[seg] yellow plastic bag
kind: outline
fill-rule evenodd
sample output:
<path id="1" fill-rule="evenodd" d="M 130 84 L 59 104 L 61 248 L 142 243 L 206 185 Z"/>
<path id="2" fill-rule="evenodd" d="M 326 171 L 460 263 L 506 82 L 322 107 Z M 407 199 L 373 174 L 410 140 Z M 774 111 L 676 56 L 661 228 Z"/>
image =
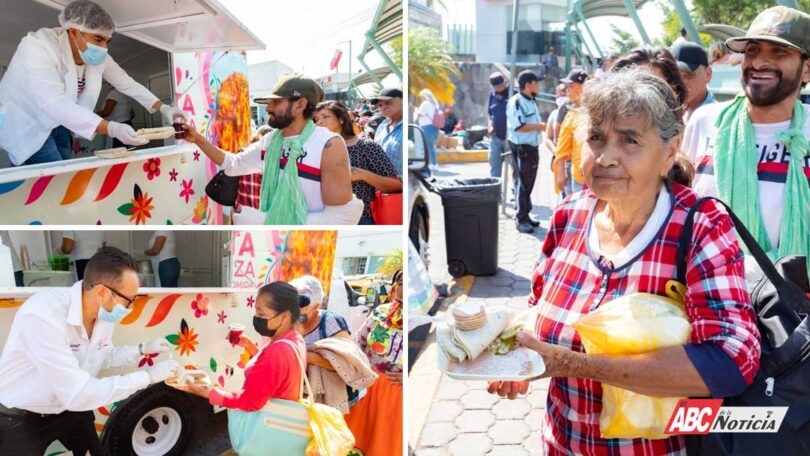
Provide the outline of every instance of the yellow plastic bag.
<path id="1" fill-rule="evenodd" d="M 344 456 L 352 450 L 356 440 L 347 425 L 343 416 L 338 409 L 319 403 L 307 403 L 310 414 L 310 425 L 312 433 L 312 438 L 308 444 L 306 450 L 306 456 Z"/>
<path id="2" fill-rule="evenodd" d="M 674 293 L 669 293 L 674 299 L 646 293 L 634 293 L 607 303 L 572 324 L 580 336 L 586 352 L 590 354 L 636 354 L 684 344 L 689 340 L 691 326 L 685 313 L 681 297 Z M 660 439 L 670 437 L 662 432 L 681 398 L 663 398 L 646 396 L 603 383 L 602 410 L 600 417 L 600 429 L 602 438 L 635 438 Z"/>

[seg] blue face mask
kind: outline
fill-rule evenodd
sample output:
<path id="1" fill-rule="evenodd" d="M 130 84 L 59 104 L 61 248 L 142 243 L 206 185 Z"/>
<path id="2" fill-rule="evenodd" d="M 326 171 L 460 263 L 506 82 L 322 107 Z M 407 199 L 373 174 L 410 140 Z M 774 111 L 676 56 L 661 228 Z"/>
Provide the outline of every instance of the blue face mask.
<path id="1" fill-rule="evenodd" d="M 84 63 L 91 65 L 98 65 L 102 64 L 105 60 L 107 56 L 108 50 L 102 47 L 91 43 L 87 43 L 82 36 L 82 40 L 86 43 L 87 49 L 83 51 L 79 49 L 79 52 Z"/>
<path id="2" fill-rule="evenodd" d="M 132 309 L 127 309 L 121 303 L 116 303 L 112 311 L 108 311 L 102 307 L 99 310 L 99 318 L 103 321 L 114 324 L 119 322 L 127 316 L 129 315 Z"/>

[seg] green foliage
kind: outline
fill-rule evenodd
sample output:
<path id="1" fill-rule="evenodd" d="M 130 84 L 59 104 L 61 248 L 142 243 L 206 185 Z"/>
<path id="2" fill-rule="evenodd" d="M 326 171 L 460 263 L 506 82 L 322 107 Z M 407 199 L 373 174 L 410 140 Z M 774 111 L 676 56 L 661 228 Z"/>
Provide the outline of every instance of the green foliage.
<path id="1" fill-rule="evenodd" d="M 396 249 L 388 255 L 387 255 L 383 264 L 379 267 L 378 272 L 382 273 L 389 278 L 397 271 L 403 268 L 403 249 Z"/>
<path id="2" fill-rule="evenodd" d="M 613 34 L 612 49 L 619 54 L 624 54 L 634 48 L 638 47 L 641 43 L 636 39 L 635 39 L 631 33 L 627 32 L 612 24 L 610 24 Z"/>
<path id="3" fill-rule="evenodd" d="M 440 103 L 450 105 L 454 104 L 453 96 L 455 88 L 451 78 L 460 76 L 460 72 L 455 65 L 450 55 L 449 44 L 441 39 L 436 30 L 425 28 L 416 28 L 408 30 L 408 50 L 409 60 L 408 64 L 410 93 L 416 96 L 424 88 L 430 89 Z M 398 66 L 403 67 L 403 37 L 391 41 L 392 53 L 392 58 Z"/>
<path id="4" fill-rule="evenodd" d="M 753 20 L 760 12 L 777 4 L 774 0 L 693 0 L 691 14 L 694 24 L 698 28 L 705 24 L 724 24 L 738 27 L 747 30 Z M 680 18 L 671 3 L 662 0 L 658 0 L 657 5 L 665 15 L 662 25 L 664 34 L 653 40 L 656 45 L 669 46 L 679 36 L 682 23 Z M 810 11 L 810 0 L 797 0 L 802 11 Z M 700 35 L 706 45 L 712 42 L 711 37 L 705 34 Z"/>

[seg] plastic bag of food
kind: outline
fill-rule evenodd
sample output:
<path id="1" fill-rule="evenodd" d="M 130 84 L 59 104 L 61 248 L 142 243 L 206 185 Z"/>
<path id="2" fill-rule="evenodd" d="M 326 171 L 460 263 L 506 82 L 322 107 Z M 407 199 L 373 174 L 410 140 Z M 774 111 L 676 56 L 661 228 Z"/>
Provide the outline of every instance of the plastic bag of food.
<path id="1" fill-rule="evenodd" d="M 313 403 L 307 405 L 309 409 L 312 438 L 307 446 L 306 451 L 306 456 L 344 456 L 354 447 L 355 440 L 340 411 L 324 404 Z"/>
<path id="2" fill-rule="evenodd" d="M 590 354 L 637 354 L 688 343 L 691 327 L 681 302 L 666 297 L 643 293 L 634 293 L 617 299 L 601 306 L 572 324 L 580 336 L 586 352 Z M 600 429 L 602 438 L 635 438 L 658 439 L 670 437 L 664 434 L 665 427 L 681 398 L 664 398 L 647 396 L 603 383 L 602 410 L 600 417 Z"/>

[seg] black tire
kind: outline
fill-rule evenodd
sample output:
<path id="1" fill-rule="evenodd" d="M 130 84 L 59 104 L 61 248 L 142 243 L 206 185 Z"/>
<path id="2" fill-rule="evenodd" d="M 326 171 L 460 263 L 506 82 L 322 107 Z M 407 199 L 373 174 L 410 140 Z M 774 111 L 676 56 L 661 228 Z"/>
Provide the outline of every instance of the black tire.
<path id="1" fill-rule="evenodd" d="M 422 260 L 427 269 L 429 266 L 429 260 L 427 250 L 423 253 L 420 248 L 420 238 L 427 244 L 429 245 L 429 230 L 427 218 L 423 211 L 423 209 L 420 205 L 416 205 L 412 211 L 409 227 L 409 238 L 420 254 Z"/>
<path id="2" fill-rule="evenodd" d="M 147 414 L 159 408 L 169 408 L 174 410 L 181 420 L 181 430 L 176 442 L 169 451 L 164 453 L 165 456 L 173 456 L 180 455 L 188 444 L 198 422 L 198 417 L 206 415 L 208 404 L 200 398 L 174 389 L 160 382 L 132 396 L 120 404 L 113 412 L 107 421 L 101 438 L 104 454 L 119 456 L 138 456 L 132 444 L 133 437 L 136 427 Z M 163 424 L 148 417 L 141 425 L 147 433 L 154 434 L 158 428 L 169 424 L 169 415 L 163 415 Z"/>
<path id="3" fill-rule="evenodd" d="M 458 278 L 466 275 L 467 270 L 465 264 L 462 262 L 457 260 L 453 260 L 448 263 L 448 271 L 453 278 Z"/>

